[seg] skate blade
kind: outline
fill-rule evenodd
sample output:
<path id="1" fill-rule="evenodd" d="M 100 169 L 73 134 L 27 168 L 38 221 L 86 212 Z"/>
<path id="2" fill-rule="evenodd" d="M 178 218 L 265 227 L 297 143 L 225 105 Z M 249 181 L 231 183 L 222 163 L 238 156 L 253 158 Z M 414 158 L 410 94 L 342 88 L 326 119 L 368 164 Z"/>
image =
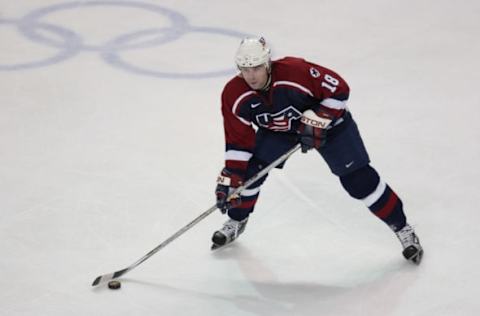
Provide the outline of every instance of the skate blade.
<path id="1" fill-rule="evenodd" d="M 213 243 L 211 247 L 212 252 L 213 251 L 216 250 L 225 246 L 226 245 L 220 245 Z"/>
<path id="2" fill-rule="evenodd" d="M 211 249 L 212 251 L 217 250 L 221 248 L 224 248 L 230 245 L 232 243 L 230 242 L 222 245 L 221 245 L 213 243 L 211 247 Z"/>
<path id="3" fill-rule="evenodd" d="M 423 256 L 423 249 L 421 250 L 415 255 L 411 258 L 410 259 L 414 264 L 419 265 L 421 263 Z"/>
<path id="4" fill-rule="evenodd" d="M 409 257 L 405 257 L 407 260 L 417 265 L 419 265 L 421 263 L 423 256 L 423 248 L 416 253 L 412 255 Z"/>

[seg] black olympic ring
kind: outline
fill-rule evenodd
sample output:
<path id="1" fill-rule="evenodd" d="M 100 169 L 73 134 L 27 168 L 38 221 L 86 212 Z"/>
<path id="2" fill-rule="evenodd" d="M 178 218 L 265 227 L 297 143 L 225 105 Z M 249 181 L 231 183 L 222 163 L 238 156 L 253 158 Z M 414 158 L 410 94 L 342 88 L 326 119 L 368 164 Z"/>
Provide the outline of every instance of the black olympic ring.
<path id="1" fill-rule="evenodd" d="M 175 11 L 159 6 L 146 3 L 126 1 L 76 1 L 51 5 L 34 10 L 18 20 L 0 20 L 0 24 L 10 24 L 16 26 L 25 37 L 33 42 L 61 50 L 58 54 L 43 60 L 11 65 L 0 64 L 0 70 L 16 70 L 46 66 L 63 61 L 83 51 L 98 52 L 108 64 L 137 74 L 164 78 L 177 79 L 185 78 L 192 79 L 207 78 L 231 74 L 235 72 L 233 68 L 216 71 L 193 73 L 177 73 L 158 71 L 143 68 L 129 63 L 119 55 L 128 50 L 149 48 L 166 44 L 177 40 L 187 33 L 205 33 L 221 35 L 238 38 L 248 36 L 248 34 L 227 29 L 207 27 L 195 27 L 190 25 L 186 17 Z M 112 6 L 134 8 L 148 11 L 167 17 L 171 25 L 167 27 L 147 29 L 120 35 L 113 39 L 100 45 L 93 45 L 85 44 L 80 35 L 68 29 L 41 21 L 44 18 L 53 13 L 66 10 L 100 6 Z M 58 37 L 52 38 L 45 35 L 45 31 Z"/>

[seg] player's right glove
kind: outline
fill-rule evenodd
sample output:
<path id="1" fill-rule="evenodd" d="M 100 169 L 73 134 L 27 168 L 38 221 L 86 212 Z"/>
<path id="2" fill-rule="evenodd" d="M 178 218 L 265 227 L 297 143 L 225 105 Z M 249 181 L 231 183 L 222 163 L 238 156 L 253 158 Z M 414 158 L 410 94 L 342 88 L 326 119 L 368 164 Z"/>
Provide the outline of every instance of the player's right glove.
<path id="1" fill-rule="evenodd" d="M 326 140 L 326 129 L 331 123 L 334 117 L 328 113 L 324 111 L 319 111 L 315 112 L 312 110 L 306 110 L 302 115 L 301 119 L 301 123 L 298 129 L 299 135 L 299 142 L 301 143 L 301 147 L 302 153 L 306 153 L 310 149 L 314 148 L 318 149 L 325 144 Z"/>
<path id="2" fill-rule="evenodd" d="M 224 168 L 221 172 L 217 179 L 217 184 L 215 192 L 216 198 L 216 205 L 224 215 L 230 208 L 233 208 L 241 204 L 241 199 L 240 195 L 228 199 L 229 195 L 237 188 L 243 184 L 243 177 L 228 170 L 229 169 Z"/>

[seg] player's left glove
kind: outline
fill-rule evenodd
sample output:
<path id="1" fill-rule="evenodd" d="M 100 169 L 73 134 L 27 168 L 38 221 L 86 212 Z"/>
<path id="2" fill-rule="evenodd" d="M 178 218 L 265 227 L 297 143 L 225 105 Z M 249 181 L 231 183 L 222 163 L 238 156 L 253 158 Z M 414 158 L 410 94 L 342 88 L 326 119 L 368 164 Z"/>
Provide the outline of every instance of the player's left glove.
<path id="1" fill-rule="evenodd" d="M 314 148 L 318 149 L 325 144 L 326 140 L 326 129 L 332 122 L 334 117 L 330 114 L 326 112 L 321 110 L 316 112 L 310 109 L 303 113 L 301 119 L 301 123 L 298 129 L 299 135 L 299 141 L 301 144 L 302 153 L 306 153 L 310 149 Z"/>
<path id="2" fill-rule="evenodd" d="M 237 188 L 243 184 L 243 178 L 239 175 L 232 172 L 225 168 L 221 172 L 217 179 L 217 184 L 215 192 L 216 198 L 216 205 L 224 215 L 228 210 L 228 209 L 233 208 L 241 204 L 241 200 L 240 196 L 235 196 L 228 200 L 229 195 Z"/>

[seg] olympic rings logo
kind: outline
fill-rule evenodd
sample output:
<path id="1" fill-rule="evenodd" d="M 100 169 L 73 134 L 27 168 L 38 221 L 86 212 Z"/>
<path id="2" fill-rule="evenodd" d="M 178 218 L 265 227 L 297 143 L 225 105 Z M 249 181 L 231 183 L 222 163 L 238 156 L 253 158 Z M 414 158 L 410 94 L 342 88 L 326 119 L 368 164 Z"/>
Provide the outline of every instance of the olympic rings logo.
<path id="1" fill-rule="evenodd" d="M 221 28 L 205 27 L 197 27 L 190 25 L 186 17 L 173 10 L 153 4 L 129 1 L 75 1 L 47 6 L 35 10 L 18 19 L 0 19 L 0 26 L 14 26 L 26 38 L 31 41 L 57 50 L 54 56 L 22 63 L 6 64 L 0 63 L 0 71 L 11 71 L 49 66 L 66 60 L 86 51 L 99 53 L 105 62 L 113 66 L 135 74 L 161 78 L 178 79 L 200 79 L 228 75 L 234 72 L 234 68 L 206 72 L 188 73 L 180 73 L 152 70 L 129 62 L 122 54 L 128 51 L 150 48 L 170 43 L 189 33 L 204 33 L 237 38 L 242 38 L 249 35 L 244 33 Z M 143 29 L 120 35 L 100 45 L 86 44 L 80 34 L 61 26 L 46 22 L 47 17 L 53 14 L 68 10 L 90 7 L 118 7 L 130 9 L 137 9 L 165 17 L 170 23 L 168 27 Z"/>

